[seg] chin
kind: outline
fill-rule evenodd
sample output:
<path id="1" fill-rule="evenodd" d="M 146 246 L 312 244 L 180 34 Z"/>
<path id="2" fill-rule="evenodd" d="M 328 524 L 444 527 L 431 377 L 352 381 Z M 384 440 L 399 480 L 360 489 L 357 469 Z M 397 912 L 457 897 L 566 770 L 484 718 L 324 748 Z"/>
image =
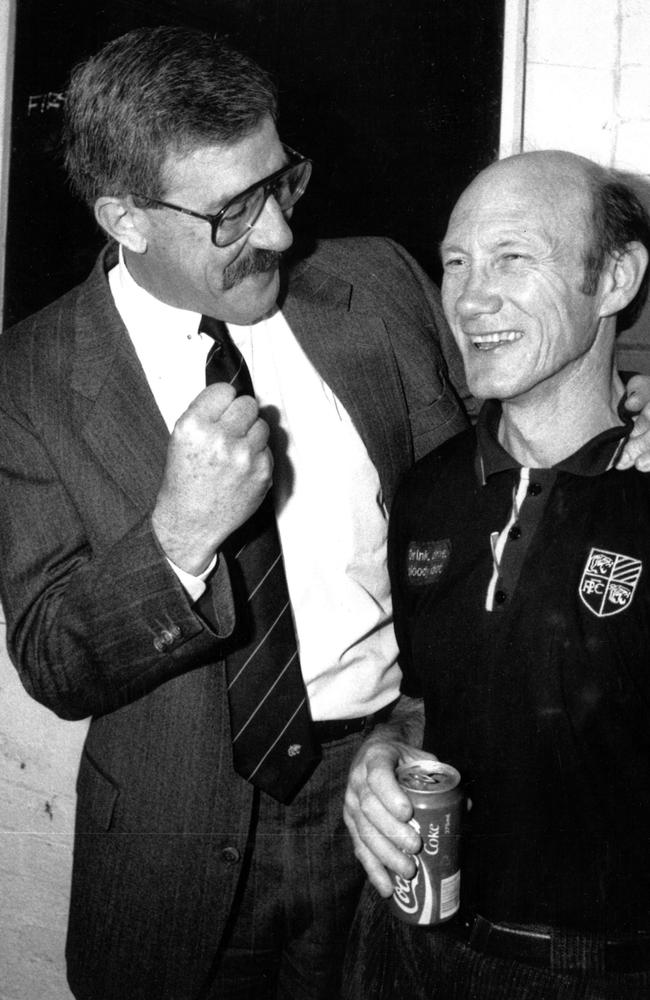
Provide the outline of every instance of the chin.
<path id="1" fill-rule="evenodd" d="M 276 304 L 279 293 L 279 272 L 277 271 L 253 275 L 246 278 L 232 290 L 233 296 L 229 304 L 228 315 L 224 316 L 225 320 L 240 325 L 245 325 L 253 323 L 260 319 L 273 309 Z"/>
<path id="2" fill-rule="evenodd" d="M 466 377 L 469 390 L 476 398 L 485 399 L 506 399 L 518 394 L 521 388 L 521 382 L 516 373 L 508 372 L 487 371 L 484 365 L 480 370 L 473 370 L 473 366 L 469 365 L 466 370 Z"/>

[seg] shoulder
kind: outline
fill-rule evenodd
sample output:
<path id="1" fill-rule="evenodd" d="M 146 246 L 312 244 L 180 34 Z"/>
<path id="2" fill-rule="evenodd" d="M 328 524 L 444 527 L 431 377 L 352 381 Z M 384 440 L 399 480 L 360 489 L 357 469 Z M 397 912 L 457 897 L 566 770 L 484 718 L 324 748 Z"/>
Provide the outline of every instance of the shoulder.
<path id="1" fill-rule="evenodd" d="M 302 258 L 307 262 L 326 267 L 342 277 L 350 277 L 348 269 L 351 265 L 355 273 L 367 274 L 377 267 L 391 268 L 404 266 L 405 262 L 416 263 L 401 245 L 386 237 L 359 236 L 346 238 L 318 240 L 313 245 L 309 253 Z"/>
<path id="2" fill-rule="evenodd" d="M 30 342 L 38 342 L 40 347 L 46 348 L 49 343 L 58 336 L 70 335 L 78 319 L 89 321 L 94 308 L 101 309 L 103 304 L 101 300 L 102 294 L 110 295 L 104 275 L 104 253 L 98 259 L 90 275 L 82 282 L 46 306 L 7 329 L 0 338 L 0 352 L 5 358 Z"/>
<path id="3" fill-rule="evenodd" d="M 76 299 L 80 286 L 76 286 L 37 311 L 20 320 L 4 330 L 0 347 L 23 337 L 36 335 L 38 331 L 51 328 L 57 321 L 59 316 L 71 308 Z"/>
<path id="4" fill-rule="evenodd" d="M 114 308 L 105 275 L 102 254 L 88 278 L 50 304 L 6 330 L 0 337 L 0 373 L 3 403 L 9 398 L 17 399 L 39 392 L 37 386 L 51 388 L 65 379 L 75 354 L 87 334 L 110 322 L 109 315 Z"/>
<path id="5" fill-rule="evenodd" d="M 399 244 L 385 237 L 355 237 L 317 241 L 307 252 L 299 248 L 289 260 L 289 277 L 293 280 L 311 269 L 319 270 L 331 278 L 340 280 L 355 286 L 355 290 L 364 289 L 371 290 L 383 300 L 403 298 L 408 292 L 428 295 L 438 300 L 438 290 L 434 283 L 410 254 Z"/>
<path id="6" fill-rule="evenodd" d="M 74 337 L 72 317 L 76 312 L 79 295 L 79 286 L 32 315 L 26 318 L 4 332 L 0 338 L 0 374 L 5 390 L 4 397 L 23 395 L 34 382 L 42 383 L 42 379 L 55 379 L 60 368 L 63 355 L 69 353 Z"/>
<path id="7" fill-rule="evenodd" d="M 433 474 L 439 474 L 446 469 L 461 469 L 469 466 L 473 471 L 477 447 L 476 432 L 474 427 L 469 427 L 452 437 L 434 449 L 427 455 L 417 461 L 410 472 L 416 482 L 425 484 Z"/>
<path id="8" fill-rule="evenodd" d="M 468 479 L 473 483 L 475 474 L 476 438 L 475 428 L 469 427 L 455 435 L 418 460 L 405 475 L 400 484 L 395 507 L 403 511 L 410 506 L 421 507 L 423 503 L 429 504 L 435 501 L 435 495 L 443 480 L 449 484 L 452 494 L 465 485 Z"/>

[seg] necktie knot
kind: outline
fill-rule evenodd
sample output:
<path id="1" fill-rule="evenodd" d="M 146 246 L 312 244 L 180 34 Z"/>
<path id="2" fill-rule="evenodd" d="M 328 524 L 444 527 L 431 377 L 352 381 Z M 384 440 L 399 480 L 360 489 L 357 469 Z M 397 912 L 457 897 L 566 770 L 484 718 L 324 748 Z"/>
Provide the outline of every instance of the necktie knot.
<path id="1" fill-rule="evenodd" d="M 216 342 L 221 342 L 223 338 L 229 336 L 225 322 L 206 315 L 202 315 L 199 325 L 199 332 L 204 333 L 212 338 Z"/>
<path id="2" fill-rule="evenodd" d="M 205 315 L 200 319 L 199 332 L 208 335 L 214 342 L 208 354 L 206 361 L 206 386 L 219 382 L 226 382 L 233 385 L 238 395 L 254 395 L 250 374 L 241 353 L 233 341 L 224 322 Z"/>

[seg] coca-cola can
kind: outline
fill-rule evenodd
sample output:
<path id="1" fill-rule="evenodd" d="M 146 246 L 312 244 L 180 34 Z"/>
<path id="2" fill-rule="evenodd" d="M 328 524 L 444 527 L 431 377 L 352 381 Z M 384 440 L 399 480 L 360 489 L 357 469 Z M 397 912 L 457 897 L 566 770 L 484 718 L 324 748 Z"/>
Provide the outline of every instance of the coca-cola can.
<path id="1" fill-rule="evenodd" d="M 389 904 L 401 919 L 411 924 L 428 925 L 441 923 L 449 919 L 458 911 L 460 904 L 460 878 L 459 847 L 463 797 L 460 787 L 460 773 L 453 767 L 445 763 L 424 759 L 397 768 L 396 778 L 413 803 L 414 813 L 410 823 L 422 838 L 422 849 L 414 858 L 417 870 L 410 880 L 394 874 L 394 891 Z"/>

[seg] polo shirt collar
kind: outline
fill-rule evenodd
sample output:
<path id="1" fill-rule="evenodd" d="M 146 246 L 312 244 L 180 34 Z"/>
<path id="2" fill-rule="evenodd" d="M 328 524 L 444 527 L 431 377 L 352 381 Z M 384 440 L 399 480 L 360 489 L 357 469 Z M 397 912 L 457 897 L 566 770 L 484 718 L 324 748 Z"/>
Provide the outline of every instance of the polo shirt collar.
<path id="1" fill-rule="evenodd" d="M 581 476 L 594 476 L 603 473 L 613 464 L 625 442 L 633 426 L 633 419 L 625 409 L 623 395 L 618 407 L 618 416 L 623 421 L 622 425 L 609 428 L 582 445 L 576 452 L 559 462 L 553 469 Z M 496 400 L 487 400 L 480 410 L 476 429 L 477 439 L 476 469 L 479 480 L 484 484 L 488 476 L 510 469 L 517 469 L 522 466 L 503 448 L 498 439 L 498 432 L 502 411 L 501 403 Z"/>

